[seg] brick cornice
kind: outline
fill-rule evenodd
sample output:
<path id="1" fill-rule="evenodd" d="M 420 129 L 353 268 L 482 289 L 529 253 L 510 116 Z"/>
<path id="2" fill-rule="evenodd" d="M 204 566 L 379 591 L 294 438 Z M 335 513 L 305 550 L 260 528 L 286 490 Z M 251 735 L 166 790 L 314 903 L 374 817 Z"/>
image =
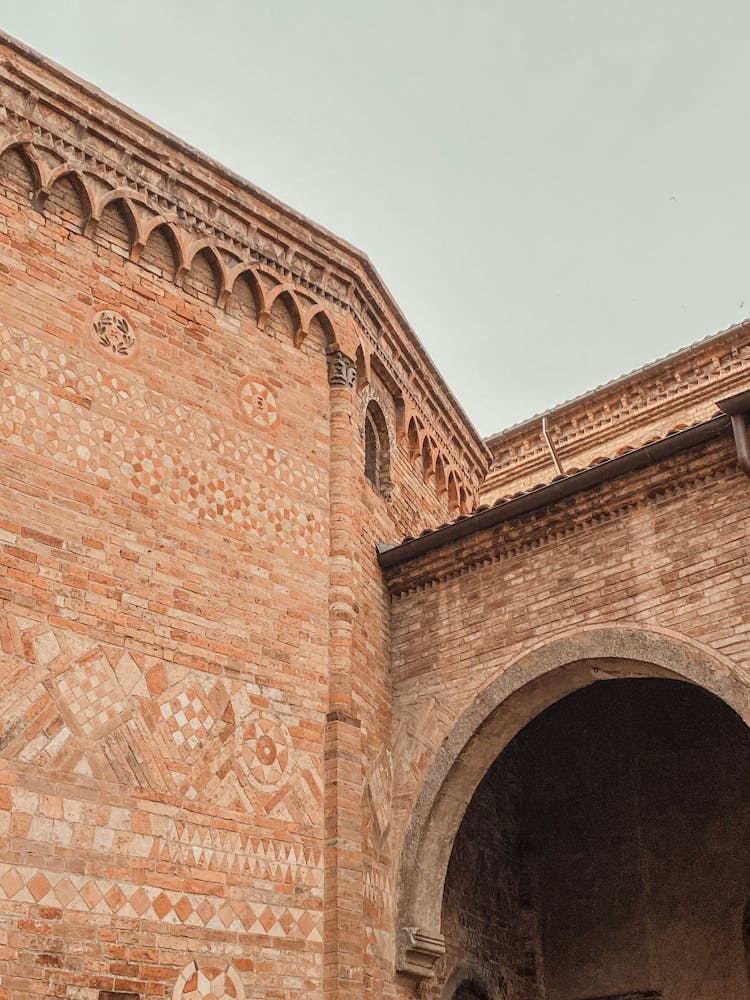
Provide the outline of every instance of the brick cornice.
<path id="1" fill-rule="evenodd" d="M 102 203 L 117 193 L 151 224 L 159 218 L 182 230 L 194 250 L 201 242 L 246 264 L 274 276 L 279 285 L 295 288 L 310 317 L 325 310 L 333 322 L 347 314 L 354 318 L 369 356 L 376 355 L 409 407 L 425 415 L 449 465 L 462 470 L 474 492 L 483 478 L 489 463 L 488 450 L 365 254 L 98 90 L 5 34 L 0 33 L 0 73 L 4 91 L 0 119 L 0 152 L 12 146 L 22 147 L 48 171 L 70 170 L 92 187 L 89 197 Z"/>
<path id="2" fill-rule="evenodd" d="M 636 447 L 644 443 L 643 438 L 664 433 L 680 423 L 690 423 L 716 414 L 715 399 L 745 387 L 750 376 L 750 320 L 740 324 L 550 410 L 545 414 L 549 436 L 566 471 L 575 466 L 591 464 L 583 456 L 598 452 L 603 457 L 612 457 L 621 446 Z M 542 415 L 538 415 L 487 440 L 495 458 L 482 492 L 489 496 L 514 491 L 520 481 L 542 481 L 555 473 L 551 455 L 542 433 Z"/>
<path id="3" fill-rule="evenodd" d="M 643 468 L 606 481 L 588 490 L 568 496 L 462 538 L 385 571 L 387 586 L 394 599 L 419 591 L 474 572 L 479 568 L 511 558 L 620 518 L 666 497 L 681 495 L 704 483 L 736 475 L 737 462 L 730 438 L 726 435 L 691 450 L 694 460 L 689 462 L 679 453 L 667 458 L 658 470 Z"/>

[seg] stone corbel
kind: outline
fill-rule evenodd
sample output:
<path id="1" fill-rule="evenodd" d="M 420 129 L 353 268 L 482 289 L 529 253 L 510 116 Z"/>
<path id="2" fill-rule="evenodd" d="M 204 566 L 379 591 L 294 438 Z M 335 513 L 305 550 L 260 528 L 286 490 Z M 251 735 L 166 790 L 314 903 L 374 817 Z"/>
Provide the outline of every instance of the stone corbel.
<path id="1" fill-rule="evenodd" d="M 443 956 L 446 950 L 444 937 L 440 934 L 431 933 L 415 927 L 404 927 L 402 933 L 402 939 L 397 960 L 397 973 L 418 980 L 426 979 L 434 975 L 434 967 L 439 958 Z"/>

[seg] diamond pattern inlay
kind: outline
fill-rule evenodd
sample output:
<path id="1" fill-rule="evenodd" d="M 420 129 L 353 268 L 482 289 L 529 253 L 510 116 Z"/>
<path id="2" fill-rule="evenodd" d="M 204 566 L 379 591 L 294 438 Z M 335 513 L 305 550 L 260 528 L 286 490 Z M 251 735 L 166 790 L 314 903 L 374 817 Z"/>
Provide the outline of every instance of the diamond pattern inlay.
<path id="1" fill-rule="evenodd" d="M 291 907 L 273 906 L 241 899 L 236 900 L 138 885 L 85 875 L 41 872 L 31 867 L 0 865 L 0 900 L 47 906 L 66 905 L 69 910 L 104 914 L 115 913 L 120 917 L 161 921 L 169 924 L 221 930 L 230 929 L 274 938 L 288 938 L 318 944 L 322 942 L 322 916 L 320 912 Z"/>

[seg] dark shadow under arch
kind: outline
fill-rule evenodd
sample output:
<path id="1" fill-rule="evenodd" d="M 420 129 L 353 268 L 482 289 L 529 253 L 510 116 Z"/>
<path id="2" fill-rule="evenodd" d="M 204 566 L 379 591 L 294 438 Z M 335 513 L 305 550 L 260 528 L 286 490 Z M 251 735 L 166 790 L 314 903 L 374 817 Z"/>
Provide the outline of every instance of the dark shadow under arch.
<path id="1" fill-rule="evenodd" d="M 750 720 L 750 690 L 731 661 L 686 638 L 667 633 L 625 628 L 606 628 L 580 631 L 529 652 L 506 669 L 478 695 L 441 746 L 420 790 L 402 846 L 397 883 L 398 917 L 398 971 L 419 978 L 431 974 L 434 963 L 444 950 L 441 931 L 441 910 L 446 872 L 455 837 L 468 805 L 478 785 L 498 755 L 532 718 L 567 694 L 604 679 L 622 677 L 663 677 L 687 681 L 704 688 L 730 706 L 746 723 Z"/>

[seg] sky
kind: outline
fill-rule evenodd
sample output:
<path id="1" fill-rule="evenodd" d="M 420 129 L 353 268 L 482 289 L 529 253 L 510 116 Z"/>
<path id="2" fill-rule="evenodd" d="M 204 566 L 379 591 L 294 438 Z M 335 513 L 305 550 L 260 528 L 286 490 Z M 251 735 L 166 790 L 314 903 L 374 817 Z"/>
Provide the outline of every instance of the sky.
<path id="1" fill-rule="evenodd" d="M 489 435 L 723 328 L 750 315 L 750 89 L 747 66 L 750 13 L 748 0 L 461 0 L 314 0 L 150 0 L 48 0 L 0 0 L 0 27 L 366 251 L 480 433 Z"/>

